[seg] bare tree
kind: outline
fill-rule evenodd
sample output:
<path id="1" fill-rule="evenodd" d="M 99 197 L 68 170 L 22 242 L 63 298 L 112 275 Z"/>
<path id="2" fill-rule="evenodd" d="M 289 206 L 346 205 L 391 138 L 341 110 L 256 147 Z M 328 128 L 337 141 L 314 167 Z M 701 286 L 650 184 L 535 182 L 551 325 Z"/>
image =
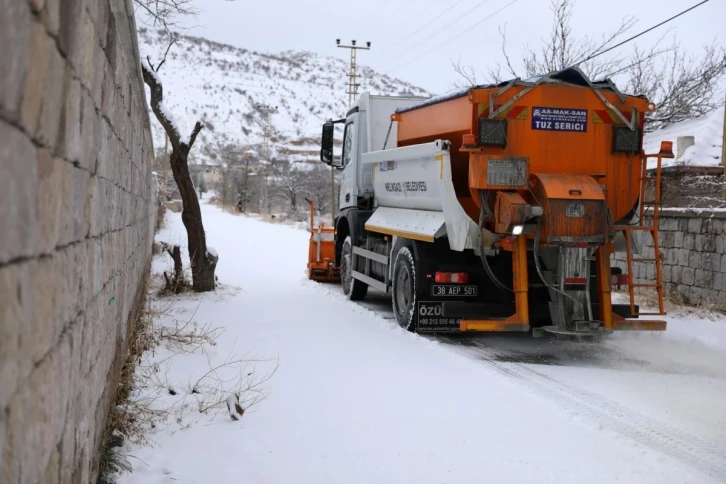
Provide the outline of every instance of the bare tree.
<path id="1" fill-rule="evenodd" d="M 197 189 L 199 193 L 199 198 L 201 199 L 203 198 L 203 194 L 207 192 L 207 187 L 205 179 L 203 173 L 199 173 L 197 179 Z"/>
<path id="2" fill-rule="evenodd" d="M 575 38 L 572 32 L 571 23 L 574 0 L 551 0 L 551 9 L 553 13 L 553 22 L 548 37 L 542 40 L 541 46 L 536 50 L 527 45 L 524 50 L 522 65 L 525 75 L 529 77 L 567 68 L 576 64 L 592 78 L 599 78 L 605 76 L 609 73 L 622 67 L 625 59 L 619 56 L 598 57 L 594 59 L 588 59 L 593 55 L 605 50 L 632 28 L 636 22 L 635 17 L 625 17 L 615 29 L 598 37 L 590 35 Z M 512 64 L 507 58 L 507 67 L 513 75 Z M 505 30 L 500 29 L 500 33 L 504 39 L 506 34 Z"/>
<path id="3" fill-rule="evenodd" d="M 248 167 L 244 160 L 244 146 L 234 143 L 228 143 L 217 148 L 217 150 L 222 161 L 220 172 L 221 178 L 218 189 L 224 207 L 228 208 L 236 206 L 239 211 L 242 211 L 242 200 L 244 189 L 245 171 Z"/>
<path id="4" fill-rule="evenodd" d="M 452 61 L 452 66 L 455 72 L 461 78 L 453 83 L 452 88 L 462 88 L 470 86 L 475 86 L 479 84 L 477 80 L 477 73 L 473 64 L 463 65 L 460 59 L 456 61 Z"/>
<path id="5" fill-rule="evenodd" d="M 542 39 L 537 49 L 526 45 L 519 64 L 513 62 L 507 48 L 506 25 L 499 28 L 504 65 L 498 64 L 488 72 L 489 81 L 501 83 L 503 70 L 507 77 L 526 78 L 576 66 L 593 79 L 612 77 L 619 79 L 627 92 L 637 95 L 644 95 L 657 106 L 657 111 L 646 116 L 646 132 L 686 119 L 701 116 L 719 107 L 721 102 L 719 85 L 726 72 L 726 49 L 715 42 L 706 46 L 699 57 L 687 53 L 680 48 L 674 35 L 671 45 L 665 46 L 664 41 L 671 31 L 667 31 L 653 46 L 647 49 L 636 47 L 628 55 L 616 50 L 608 52 L 634 26 L 636 19 L 632 17 L 624 17 L 616 28 L 601 36 L 587 35 L 576 37 L 571 28 L 572 13 L 575 0 L 551 0 L 551 8 L 553 15 L 552 27 L 547 37 Z M 467 85 L 473 85 L 476 81 L 476 73 L 473 67 L 462 66 L 460 62 L 455 62 L 454 69 Z"/>
<path id="6" fill-rule="evenodd" d="M 158 73 L 159 68 L 164 64 L 164 58 L 155 68 L 148 58 L 142 64 L 142 69 L 144 81 L 150 88 L 151 97 L 150 104 L 155 116 L 167 134 L 172 148 L 170 163 L 174 179 L 180 192 L 183 204 L 182 219 L 187 232 L 189 256 L 191 265 L 193 289 L 198 292 L 214 290 L 215 280 L 214 273 L 219 258 L 214 250 L 210 251 L 206 244 L 206 239 L 199 202 L 189 170 L 188 161 L 189 153 L 198 135 L 203 127 L 201 123 L 197 121 L 189 137 L 183 136 L 169 111 L 163 104 L 163 85 Z"/>
<path id="7" fill-rule="evenodd" d="M 278 161 L 276 164 L 276 171 L 274 179 L 273 191 L 276 196 L 281 197 L 289 203 L 290 208 L 293 212 L 297 211 L 298 206 L 297 204 L 300 197 L 309 194 L 310 182 L 309 172 L 300 168 L 293 163 L 286 161 Z"/>
<path id="8" fill-rule="evenodd" d="M 704 46 L 701 57 L 687 55 L 675 41 L 658 64 L 656 58 L 636 47 L 632 58 L 633 62 L 625 70 L 627 81 L 625 85 L 626 91 L 643 95 L 656 104 L 656 111 L 648 115 L 648 130 L 656 129 L 688 119 L 700 117 L 720 107 L 724 102 L 718 87 L 726 72 L 726 49 L 714 43 Z"/>
<path id="9" fill-rule="evenodd" d="M 217 188 L 222 203 L 223 209 L 231 209 L 236 203 L 238 193 L 236 179 L 237 167 L 232 164 L 224 161 L 220 166 L 220 178 L 219 185 Z"/>
<path id="10" fill-rule="evenodd" d="M 193 0 L 134 0 L 136 8 L 145 14 L 140 16 L 141 20 L 156 27 L 160 27 L 170 34 L 173 29 L 180 29 L 182 27 L 178 19 L 186 17 L 196 17 L 198 11 L 193 6 Z"/>
<path id="11" fill-rule="evenodd" d="M 321 216 L 331 209 L 332 191 L 330 176 L 330 170 L 320 163 L 315 163 L 309 173 L 309 181 L 307 191 L 309 196 L 315 203 L 315 207 L 319 215 Z"/>

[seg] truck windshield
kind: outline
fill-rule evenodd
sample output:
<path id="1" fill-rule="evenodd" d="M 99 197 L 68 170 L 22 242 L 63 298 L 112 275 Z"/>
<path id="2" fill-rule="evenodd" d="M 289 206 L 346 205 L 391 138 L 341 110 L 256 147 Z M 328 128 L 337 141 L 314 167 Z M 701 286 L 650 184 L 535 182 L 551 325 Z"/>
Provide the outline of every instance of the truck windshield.
<path id="1" fill-rule="evenodd" d="M 343 144 L 342 159 L 342 165 L 343 167 L 347 166 L 351 159 L 352 155 L 352 145 L 354 129 L 353 128 L 354 123 L 352 122 L 347 123 L 345 127 Z"/>

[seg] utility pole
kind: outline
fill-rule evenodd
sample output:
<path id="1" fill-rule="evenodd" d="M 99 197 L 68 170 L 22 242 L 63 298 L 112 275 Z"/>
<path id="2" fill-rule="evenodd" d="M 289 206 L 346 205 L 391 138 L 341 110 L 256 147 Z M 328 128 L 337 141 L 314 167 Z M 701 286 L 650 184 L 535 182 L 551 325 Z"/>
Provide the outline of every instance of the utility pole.
<path id="1" fill-rule="evenodd" d="M 724 105 L 724 122 L 722 138 L 722 152 L 721 159 L 722 165 L 724 169 L 724 173 L 722 177 L 722 183 L 726 184 L 726 98 L 725 96 Z M 724 189 L 721 194 L 722 198 L 726 198 L 726 189 Z"/>
<path id="2" fill-rule="evenodd" d="M 278 112 L 278 107 L 258 103 L 256 106 L 257 108 L 262 114 L 264 122 L 263 125 L 263 137 L 265 150 L 264 155 L 267 161 L 271 160 L 270 159 L 270 148 L 269 144 L 272 133 L 271 114 Z"/>
<path id="3" fill-rule="evenodd" d="M 222 167 L 222 199 L 223 211 L 226 211 L 226 201 L 227 183 L 228 171 L 223 162 Z"/>
<path id="4" fill-rule="evenodd" d="M 337 48 L 345 48 L 350 50 L 350 64 L 348 77 L 349 77 L 348 89 L 347 93 L 349 94 L 349 107 L 351 107 L 355 101 L 359 85 L 357 81 L 358 76 L 357 71 L 357 50 L 370 50 L 371 45 L 370 41 L 366 42 L 366 46 L 358 46 L 356 40 L 352 40 L 350 45 L 340 45 L 340 39 L 336 39 Z"/>
<path id="5" fill-rule="evenodd" d="M 268 105 L 258 103 L 256 106 L 261 113 L 262 113 L 264 122 L 263 127 L 264 153 L 264 157 L 267 163 L 264 174 L 265 174 L 265 182 L 263 188 L 263 193 L 264 203 L 267 203 L 268 193 L 268 179 L 269 169 L 271 165 L 270 148 L 270 140 L 272 132 L 271 121 L 271 114 L 278 111 L 277 105 L 273 107 Z"/>
<path id="6" fill-rule="evenodd" d="M 336 38 L 336 44 L 338 48 L 345 48 L 350 50 L 350 61 L 348 77 L 349 79 L 347 92 L 349 96 L 349 102 L 348 107 L 352 107 L 357 97 L 359 84 L 357 81 L 358 76 L 357 71 L 357 50 L 370 50 L 371 42 L 367 41 L 365 46 L 358 46 L 356 40 L 352 40 L 350 45 L 341 45 L 341 40 Z M 331 165 L 331 216 L 333 225 L 335 225 L 336 197 L 335 182 L 335 168 Z"/>
<path id="7" fill-rule="evenodd" d="M 242 212 L 246 214 L 246 204 L 248 196 L 248 187 L 249 165 L 249 158 L 250 152 L 246 151 L 242 154 L 245 161 L 245 170 L 244 183 L 242 204 Z"/>

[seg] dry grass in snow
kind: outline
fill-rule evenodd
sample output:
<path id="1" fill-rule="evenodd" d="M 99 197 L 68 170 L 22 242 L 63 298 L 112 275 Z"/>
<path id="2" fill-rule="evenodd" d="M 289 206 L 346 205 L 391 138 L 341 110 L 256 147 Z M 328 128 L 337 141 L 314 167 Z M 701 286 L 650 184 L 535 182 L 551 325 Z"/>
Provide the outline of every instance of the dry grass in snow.
<path id="1" fill-rule="evenodd" d="M 224 339 L 224 329 L 211 322 L 197 321 L 197 312 L 201 304 L 221 302 L 238 291 L 223 285 L 216 293 L 203 294 L 189 293 L 167 295 L 158 289 L 164 282 L 161 274 L 154 274 L 155 283 L 147 293 L 147 304 L 137 324 L 122 377 L 117 404 L 111 413 L 110 431 L 105 459 L 107 460 L 105 482 L 114 482 L 115 473 L 132 471 L 135 457 L 126 449 L 141 446 L 155 446 L 154 434 L 161 432 L 177 433 L 203 420 L 211 421 L 225 414 L 230 421 L 239 421 L 250 408 L 265 400 L 267 393 L 266 383 L 277 371 L 277 361 L 265 358 L 250 351 L 238 351 L 236 341 L 219 345 L 219 341 Z M 225 349 L 223 353 L 219 351 L 221 345 Z"/>

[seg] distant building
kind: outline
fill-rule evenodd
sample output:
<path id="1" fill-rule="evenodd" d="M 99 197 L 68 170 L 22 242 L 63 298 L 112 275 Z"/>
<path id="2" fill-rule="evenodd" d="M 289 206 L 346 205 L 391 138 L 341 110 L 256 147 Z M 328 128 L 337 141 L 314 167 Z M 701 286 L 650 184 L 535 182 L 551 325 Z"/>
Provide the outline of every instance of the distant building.
<path id="1" fill-rule="evenodd" d="M 723 180 L 724 174 L 723 146 L 724 142 L 724 109 L 723 107 L 701 118 L 683 121 L 645 135 L 643 144 L 643 148 L 646 154 L 658 153 L 661 141 L 673 141 L 675 158 L 664 159 L 662 165 L 661 201 L 663 207 L 684 207 L 699 208 L 722 207 L 726 205 L 723 193 L 726 188 Z M 655 169 L 656 159 L 648 159 L 648 172 L 653 173 Z"/>

